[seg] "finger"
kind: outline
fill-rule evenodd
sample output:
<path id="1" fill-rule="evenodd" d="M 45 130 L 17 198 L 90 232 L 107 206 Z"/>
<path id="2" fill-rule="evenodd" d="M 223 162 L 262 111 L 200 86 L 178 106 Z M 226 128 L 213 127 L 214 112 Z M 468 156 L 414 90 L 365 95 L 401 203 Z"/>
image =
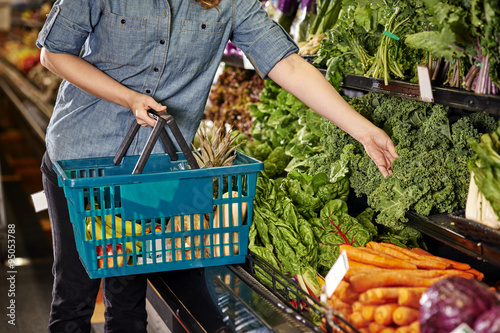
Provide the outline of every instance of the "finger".
<path id="1" fill-rule="evenodd" d="M 392 160 L 397 157 L 399 157 L 399 154 L 396 152 L 394 144 L 392 144 L 387 148 L 389 148 L 388 150 L 391 157 L 391 161 Z"/>
<path id="2" fill-rule="evenodd" d="M 156 124 L 156 120 L 150 117 L 149 114 L 149 112 L 147 118 L 145 121 L 146 122 L 148 126 L 154 127 Z"/>
<path id="3" fill-rule="evenodd" d="M 145 110 L 140 110 L 136 109 L 134 113 L 138 124 L 144 127 L 150 127 L 148 126 L 154 127 L 156 123 L 157 122 L 153 119 L 149 117 L 149 113 Z"/>
<path id="4" fill-rule="evenodd" d="M 386 167 L 387 166 L 382 165 L 378 165 L 380 166 L 377 166 L 379 170 L 384 178 L 389 174 L 389 172 Z"/>
<path id="5" fill-rule="evenodd" d="M 150 108 L 156 111 L 164 111 L 168 108 L 160 103 L 156 103 L 156 102 L 151 104 L 154 104 L 152 105 L 148 105 L 149 107 Z"/>

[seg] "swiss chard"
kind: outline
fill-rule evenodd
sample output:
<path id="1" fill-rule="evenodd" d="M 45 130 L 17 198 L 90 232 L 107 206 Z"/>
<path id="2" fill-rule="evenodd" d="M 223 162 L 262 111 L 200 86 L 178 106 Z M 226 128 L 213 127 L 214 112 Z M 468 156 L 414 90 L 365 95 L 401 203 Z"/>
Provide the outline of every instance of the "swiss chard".
<path id="1" fill-rule="evenodd" d="M 315 233 L 319 243 L 319 271 L 324 274 L 332 267 L 339 255 L 339 246 L 343 244 L 347 244 L 355 246 L 363 246 L 367 243 L 372 240 L 370 232 L 353 217 L 348 214 L 348 208 L 346 202 L 338 199 L 334 199 L 327 203 L 320 212 L 319 217 L 311 220 Z"/>

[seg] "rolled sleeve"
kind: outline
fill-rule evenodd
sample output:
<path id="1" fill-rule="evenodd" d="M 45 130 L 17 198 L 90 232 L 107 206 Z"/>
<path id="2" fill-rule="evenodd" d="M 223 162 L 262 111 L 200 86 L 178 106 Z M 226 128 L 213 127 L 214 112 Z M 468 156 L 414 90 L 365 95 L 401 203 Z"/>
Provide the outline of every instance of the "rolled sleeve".
<path id="1" fill-rule="evenodd" d="M 264 79 L 271 70 L 280 60 L 293 53 L 297 53 L 299 49 L 288 34 L 283 29 L 281 26 L 274 22 L 273 22 L 275 26 L 262 36 L 252 45 L 246 54 L 249 59 L 258 73 Z"/>
<path id="2" fill-rule="evenodd" d="M 52 8 L 38 36 L 36 44 L 39 48 L 45 47 L 48 51 L 55 53 L 67 53 L 75 55 L 80 55 L 83 46 L 92 29 L 93 14 L 94 10 L 93 5 L 85 1 L 65 0 L 67 1 L 57 1 Z"/>
<path id="3" fill-rule="evenodd" d="M 254 67 L 257 72 L 262 78 L 266 78 L 271 69 L 282 59 L 293 53 L 297 53 L 299 49 L 297 45 L 285 30 L 277 23 L 271 19 L 263 9 L 259 1 L 251 2 L 253 1 L 243 0 L 245 1 L 236 1 L 235 20 L 235 27 L 232 35 L 232 42 L 244 52 Z M 245 4 L 252 3 L 251 7 Z"/>

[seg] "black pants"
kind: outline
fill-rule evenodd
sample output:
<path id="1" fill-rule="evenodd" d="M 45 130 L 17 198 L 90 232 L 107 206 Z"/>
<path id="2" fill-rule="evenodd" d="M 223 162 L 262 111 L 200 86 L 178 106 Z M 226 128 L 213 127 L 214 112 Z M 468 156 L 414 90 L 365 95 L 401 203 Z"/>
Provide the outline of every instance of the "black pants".
<path id="1" fill-rule="evenodd" d="M 91 328 L 90 321 L 93 313 L 101 279 L 90 279 L 81 262 L 77 252 L 73 230 L 63 189 L 58 186 L 57 177 L 47 153 L 45 153 L 42 164 L 42 177 L 44 190 L 48 201 L 48 210 L 52 229 L 54 260 L 53 268 L 54 282 L 52 294 L 52 303 L 48 331 L 53 333 L 72 332 L 70 333 L 90 332 Z M 135 276 L 112 277 L 103 279 L 103 298 L 105 306 L 105 332 L 146 332 L 147 320 L 147 313 L 145 307 L 145 299 L 147 283 L 146 275 L 137 275 Z"/>

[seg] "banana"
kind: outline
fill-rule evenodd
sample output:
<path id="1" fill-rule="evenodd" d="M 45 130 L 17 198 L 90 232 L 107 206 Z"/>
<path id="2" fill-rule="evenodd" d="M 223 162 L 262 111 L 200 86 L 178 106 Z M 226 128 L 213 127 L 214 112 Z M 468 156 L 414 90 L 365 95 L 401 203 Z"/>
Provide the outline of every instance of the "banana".
<path id="1" fill-rule="evenodd" d="M 105 231 L 106 239 L 113 238 L 112 227 L 112 222 L 111 215 L 105 215 Z M 95 227 L 96 235 L 95 239 L 99 240 L 102 239 L 102 222 L 100 217 L 96 215 L 95 220 Z M 86 234 L 87 240 L 93 239 L 92 234 L 92 226 L 91 217 L 85 217 L 86 227 Z M 115 217 L 115 223 L 116 237 L 122 237 L 122 221 L 120 217 Z M 125 228 L 126 233 L 125 236 L 133 236 L 132 227 L 132 221 L 126 221 Z M 126 251 L 130 253 L 133 252 L 133 242 L 126 242 Z M 136 224 L 136 235 L 142 235 L 142 227 L 140 224 Z M 142 249 L 142 242 L 137 241 L 136 244 L 136 252 L 140 252 Z"/>
<path id="2" fill-rule="evenodd" d="M 134 234 L 133 232 L 133 228 L 132 224 L 134 223 L 135 225 L 135 235 L 139 235 L 142 234 L 142 226 L 139 224 L 134 222 L 129 221 L 125 221 L 125 235 L 127 236 L 131 236 Z M 123 223 L 121 218 L 117 216 L 115 216 L 115 227 L 117 237 L 122 237 Z M 106 215 L 105 218 L 105 222 L 108 230 L 108 227 L 111 231 L 112 229 L 112 216 L 110 215 Z"/>

